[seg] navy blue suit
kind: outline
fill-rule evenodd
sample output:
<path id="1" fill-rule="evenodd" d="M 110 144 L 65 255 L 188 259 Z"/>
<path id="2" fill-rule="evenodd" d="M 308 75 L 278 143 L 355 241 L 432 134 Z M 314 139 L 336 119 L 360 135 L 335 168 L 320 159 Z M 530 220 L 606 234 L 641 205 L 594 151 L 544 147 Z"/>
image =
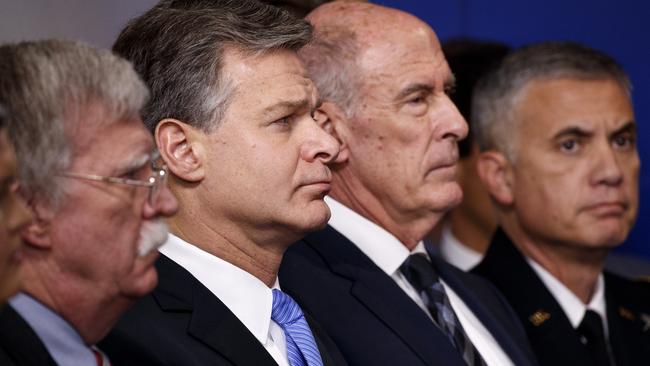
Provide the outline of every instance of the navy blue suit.
<path id="1" fill-rule="evenodd" d="M 322 325 L 335 342 L 350 365 L 368 366 L 389 365 L 467 366 L 446 337 L 433 323 L 425 313 L 398 285 L 351 242 L 331 227 L 327 227 L 321 231 L 311 234 L 291 247 L 285 254 L 280 273 L 281 287 L 289 294 Z M 457 293 L 491 333 L 515 364 L 521 366 L 536 365 L 532 351 L 525 338 L 525 334 L 516 316 L 496 290 L 488 283 L 479 277 L 467 274 L 433 257 L 434 264 L 443 280 Z"/>
<path id="2" fill-rule="evenodd" d="M 0 311 L 0 365 L 5 366 L 57 366 L 55 362 L 38 336 L 29 325 L 11 306 L 7 304 Z"/>

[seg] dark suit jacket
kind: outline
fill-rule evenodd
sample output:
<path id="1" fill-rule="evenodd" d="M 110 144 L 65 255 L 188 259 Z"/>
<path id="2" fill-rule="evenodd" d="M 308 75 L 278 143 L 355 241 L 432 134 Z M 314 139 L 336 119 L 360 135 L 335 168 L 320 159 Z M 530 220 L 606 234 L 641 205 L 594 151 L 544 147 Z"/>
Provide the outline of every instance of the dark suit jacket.
<path id="1" fill-rule="evenodd" d="M 126 313 L 109 335 L 99 345 L 115 365 L 125 366 L 170 365 L 184 366 L 253 365 L 278 365 L 263 346 L 224 304 L 186 270 L 162 254 L 156 265 L 159 276 L 159 284 L 152 294 L 145 297 Z M 325 366 L 346 365 L 335 345 L 320 328 L 307 317 Z"/>
<path id="2" fill-rule="evenodd" d="M 557 366 L 562 365 L 591 365 L 592 363 L 586 350 L 559 304 L 521 254 L 502 230 L 498 230 L 484 259 L 473 271 L 492 281 L 506 297 L 518 315 L 525 328 L 531 343 L 541 365 Z M 606 272 L 605 277 L 605 293 L 610 340 L 616 361 L 617 366 L 638 365 L 650 365 L 650 284 L 636 283 Z"/>
<path id="3" fill-rule="evenodd" d="M 56 366 L 55 362 L 37 335 L 19 314 L 9 305 L 5 305 L 0 312 L 0 365 L 5 366 Z"/>
<path id="4" fill-rule="evenodd" d="M 314 316 L 334 340 L 350 365 L 368 366 L 389 365 L 419 365 L 460 366 L 465 364 L 446 336 L 437 328 L 425 313 L 391 278 L 378 267 L 350 241 L 328 225 L 321 231 L 311 234 L 291 247 L 285 254 L 280 273 L 280 282 L 284 290 L 297 300 L 304 309 Z M 478 277 L 464 273 L 433 257 L 434 264 L 443 278 L 473 311 L 500 344 L 516 365 L 535 365 L 534 357 L 525 339 L 525 334 L 515 315 L 493 287 Z"/>

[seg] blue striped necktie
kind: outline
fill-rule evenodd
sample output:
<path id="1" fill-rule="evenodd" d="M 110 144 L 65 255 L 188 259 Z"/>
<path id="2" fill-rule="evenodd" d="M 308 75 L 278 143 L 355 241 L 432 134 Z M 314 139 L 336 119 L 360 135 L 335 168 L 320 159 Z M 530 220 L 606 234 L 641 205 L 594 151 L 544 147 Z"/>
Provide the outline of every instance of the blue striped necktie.
<path id="1" fill-rule="evenodd" d="M 287 347 L 287 355 L 291 366 L 323 366 L 321 356 L 311 331 L 299 306 L 290 296 L 277 289 L 273 289 L 273 299 L 271 319 L 284 330 Z"/>

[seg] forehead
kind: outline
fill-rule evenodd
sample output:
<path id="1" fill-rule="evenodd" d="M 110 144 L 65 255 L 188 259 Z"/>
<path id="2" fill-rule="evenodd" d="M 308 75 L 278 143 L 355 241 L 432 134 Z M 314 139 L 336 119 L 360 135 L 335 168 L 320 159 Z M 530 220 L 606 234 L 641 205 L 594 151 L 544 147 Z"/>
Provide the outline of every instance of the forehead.
<path id="1" fill-rule="evenodd" d="M 72 138 L 75 156 L 73 164 L 95 164 L 100 161 L 104 165 L 109 165 L 111 161 L 118 162 L 127 161 L 151 152 L 154 147 L 153 138 L 139 117 L 114 121 L 106 121 L 82 123 Z"/>
<path id="2" fill-rule="evenodd" d="M 427 25 L 418 23 L 417 25 L 391 32 L 378 32 L 360 41 L 364 45 L 358 58 L 359 67 L 366 73 L 365 84 L 371 86 L 389 83 L 396 86 L 415 81 L 412 79 L 420 79 L 419 82 L 429 81 L 433 84 L 441 84 L 447 81 L 451 76 L 451 72 L 445 59 L 438 40 L 435 34 Z"/>
<path id="3" fill-rule="evenodd" d="M 599 128 L 609 131 L 615 130 L 625 124 L 634 120 L 633 109 L 629 98 L 623 88 L 615 80 L 601 79 L 593 80 L 565 78 L 541 79 L 529 82 L 515 99 L 515 110 L 520 121 L 524 122 L 522 128 L 526 130 L 534 130 L 541 134 L 552 135 L 562 129 L 574 127 L 590 130 Z"/>
<path id="4" fill-rule="evenodd" d="M 313 104 L 316 96 L 316 90 L 312 82 L 307 76 L 306 72 L 295 52 L 288 50 L 280 50 L 256 56 L 247 56 L 235 50 L 227 50 L 224 59 L 223 72 L 230 80 L 234 87 L 233 100 L 226 115 L 239 114 L 252 114 L 260 112 L 278 103 L 307 101 Z"/>

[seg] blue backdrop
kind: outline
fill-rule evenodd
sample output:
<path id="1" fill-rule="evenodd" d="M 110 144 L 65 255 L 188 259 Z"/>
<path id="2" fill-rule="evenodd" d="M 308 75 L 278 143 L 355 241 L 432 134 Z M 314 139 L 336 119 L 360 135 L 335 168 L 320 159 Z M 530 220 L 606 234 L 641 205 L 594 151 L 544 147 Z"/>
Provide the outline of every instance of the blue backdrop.
<path id="1" fill-rule="evenodd" d="M 642 163 L 640 182 L 641 203 L 637 223 L 627 242 L 617 250 L 650 258 L 650 245 L 646 245 L 646 238 L 650 236 L 650 227 L 646 226 L 650 217 L 650 197 L 646 193 L 650 188 L 650 171 L 644 164 L 650 164 L 650 146 L 646 146 L 650 132 L 648 121 L 650 117 L 650 43 L 645 37 L 650 36 L 650 2 L 629 0 L 532 0 L 528 1 L 514 0 L 447 0 L 443 1 L 409 0 L 374 0 L 373 2 L 405 10 L 428 22 L 442 41 L 459 36 L 501 41 L 516 47 L 528 43 L 546 40 L 568 40 L 577 41 L 606 52 L 618 60 L 629 74 L 634 88 L 633 95 L 639 134 L 639 151 Z"/>

